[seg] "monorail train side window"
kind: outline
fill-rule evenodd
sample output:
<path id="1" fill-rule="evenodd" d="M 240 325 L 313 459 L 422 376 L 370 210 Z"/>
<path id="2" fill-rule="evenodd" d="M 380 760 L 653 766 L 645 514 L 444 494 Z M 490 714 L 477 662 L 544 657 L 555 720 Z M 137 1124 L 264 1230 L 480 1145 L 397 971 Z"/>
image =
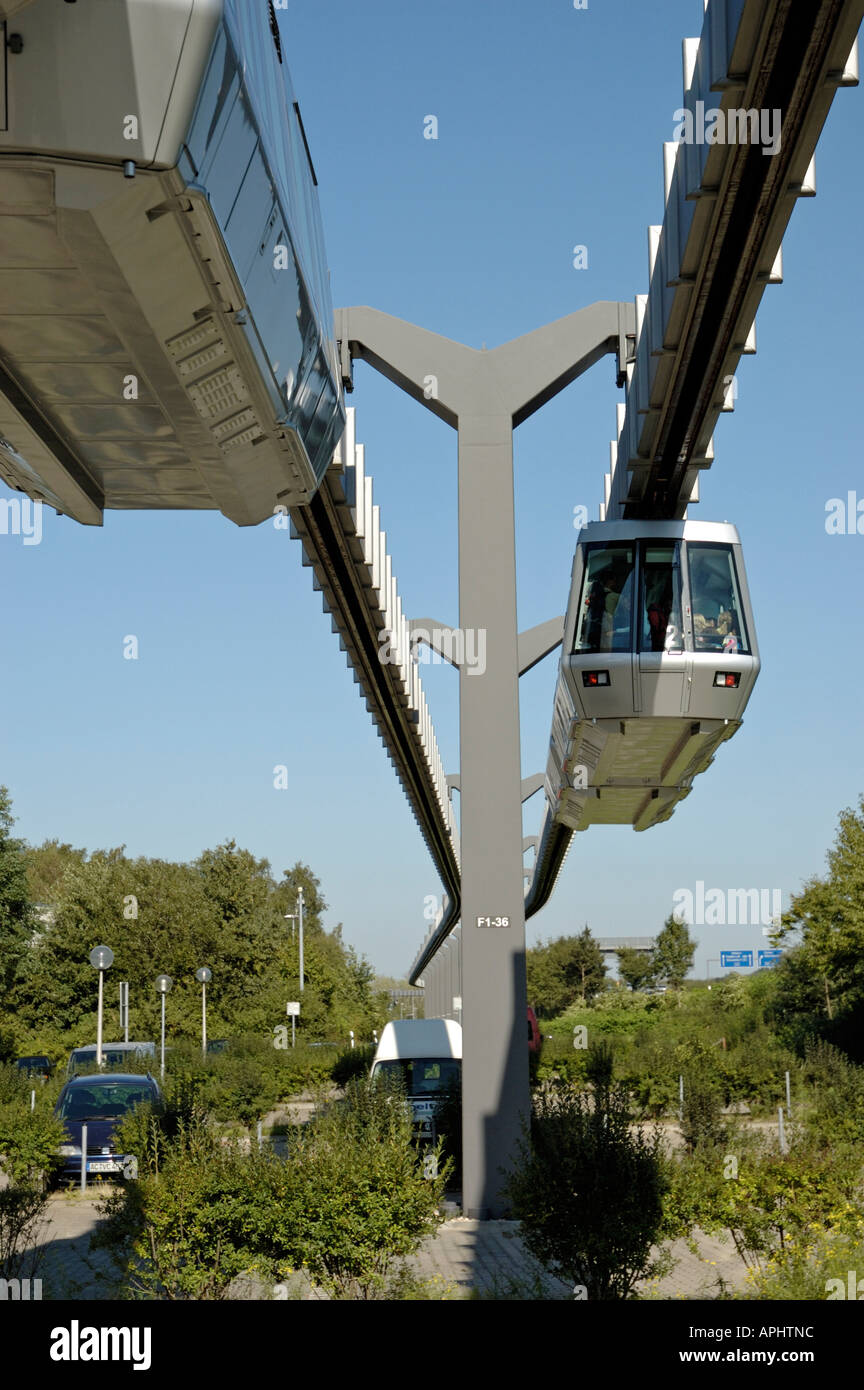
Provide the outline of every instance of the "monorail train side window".
<path id="1" fill-rule="evenodd" d="M 682 652 L 684 648 L 681 612 L 681 586 L 678 542 L 642 541 L 641 546 L 641 575 L 639 612 L 640 632 L 640 650 L 644 652 Z"/>
<path id="2" fill-rule="evenodd" d="M 576 627 L 574 652 L 630 651 L 632 645 L 632 622 L 634 575 L 634 546 L 623 544 L 586 547 L 586 561 Z"/>
<path id="3" fill-rule="evenodd" d="M 750 649 L 741 603 L 732 547 L 727 545 L 689 542 L 687 546 L 693 627 L 694 647 L 696 651 L 720 651 L 748 654 Z"/>

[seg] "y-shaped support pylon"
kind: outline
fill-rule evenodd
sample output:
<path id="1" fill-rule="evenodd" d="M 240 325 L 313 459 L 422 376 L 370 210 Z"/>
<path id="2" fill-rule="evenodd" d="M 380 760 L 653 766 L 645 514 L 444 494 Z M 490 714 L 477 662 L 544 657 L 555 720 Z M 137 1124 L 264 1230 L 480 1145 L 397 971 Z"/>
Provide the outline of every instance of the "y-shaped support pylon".
<path id="1" fill-rule="evenodd" d="M 460 664 L 460 811 L 462 875 L 463 1127 L 463 1210 L 467 1216 L 500 1216 L 506 1205 L 501 1195 L 502 1173 L 513 1161 L 529 1105 L 526 1005 L 522 806 L 518 685 L 520 662 L 517 622 L 512 430 L 607 353 L 617 353 L 620 385 L 627 353 L 626 337 L 635 333 L 633 305 L 599 302 L 491 350 L 476 350 L 365 306 L 338 310 L 335 317 L 345 383 L 351 390 L 351 359 L 363 359 L 458 431 L 459 625 L 465 650 L 484 651 L 486 660 Z"/>

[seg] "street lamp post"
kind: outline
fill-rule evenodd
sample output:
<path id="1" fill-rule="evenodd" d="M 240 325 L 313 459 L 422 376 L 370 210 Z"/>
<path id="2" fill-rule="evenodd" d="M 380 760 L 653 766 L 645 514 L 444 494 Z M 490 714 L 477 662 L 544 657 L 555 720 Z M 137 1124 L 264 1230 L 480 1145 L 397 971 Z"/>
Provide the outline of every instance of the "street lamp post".
<path id="1" fill-rule="evenodd" d="M 299 981 L 301 993 L 304 989 L 304 921 L 303 914 L 304 902 L 302 885 L 298 890 L 299 941 Z"/>
<path id="2" fill-rule="evenodd" d="M 103 978 L 105 969 L 110 968 L 114 960 L 113 951 L 108 946 L 100 945 L 92 949 L 89 955 L 90 965 L 99 970 L 97 1033 L 97 1066 L 101 1068 L 103 1059 L 102 1050 L 103 1022 Z"/>
<path id="3" fill-rule="evenodd" d="M 165 1007 L 166 997 L 173 984 L 171 977 L 166 974 L 160 974 L 156 980 L 156 988 L 161 996 L 161 1040 L 160 1063 L 160 1079 L 164 1080 L 165 1060 Z"/>
<path id="4" fill-rule="evenodd" d="M 283 915 L 285 920 L 292 920 L 292 945 L 295 938 L 295 923 L 297 920 L 297 913 L 288 913 Z"/>
<path id="5" fill-rule="evenodd" d="M 212 978 L 212 971 L 207 967 L 202 967 L 195 971 L 195 977 L 202 987 L 202 1055 L 206 1056 L 207 1042 L 206 1005 L 206 987 Z"/>

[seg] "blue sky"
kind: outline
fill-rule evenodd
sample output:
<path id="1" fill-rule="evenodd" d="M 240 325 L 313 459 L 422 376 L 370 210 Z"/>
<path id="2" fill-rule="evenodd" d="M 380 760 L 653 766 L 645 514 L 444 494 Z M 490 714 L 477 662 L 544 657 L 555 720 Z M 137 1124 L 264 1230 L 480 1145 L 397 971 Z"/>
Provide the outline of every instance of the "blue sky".
<path id="1" fill-rule="evenodd" d="M 47 513 L 40 546 L 0 534 L 0 580 L 5 620 L 1 779 L 11 790 L 20 833 L 34 843 L 53 836 L 92 848 L 125 842 L 129 853 L 187 859 L 231 836 L 280 870 L 301 858 L 320 876 L 333 924 L 384 973 L 404 973 L 424 933 L 423 900 L 439 881 L 293 542 L 270 524 L 240 530 L 216 513 L 112 513 L 98 530 Z M 701 30 L 702 0 L 594 0 L 577 12 L 568 1 L 420 4 L 293 1 L 281 18 L 284 43 L 318 174 L 334 304 L 369 304 L 475 346 L 493 346 L 598 299 L 629 299 L 647 289 L 647 225 L 662 219 L 662 150 L 681 102 L 681 40 Z M 743 726 L 668 823 L 640 836 L 625 827 L 596 828 L 576 838 L 551 905 L 528 925 L 528 943 L 590 926 L 597 935 L 654 933 L 682 887 L 779 887 L 784 903 L 809 875 L 822 872 L 839 813 L 863 792 L 860 614 L 864 536 L 825 534 L 826 501 L 864 487 L 859 436 L 862 188 L 860 184 L 861 92 L 839 91 L 817 152 L 817 198 L 799 202 L 784 243 L 785 284 L 767 289 L 757 319 L 758 354 L 741 362 L 736 413 L 721 418 L 697 516 L 737 523 L 743 540 L 763 665 Z M 360 363 L 352 403 L 407 614 L 456 620 L 456 434 Z M 609 357 L 515 433 L 520 627 L 563 613 L 575 537 L 573 507 L 583 503 L 595 517 L 619 400 Z M 524 773 L 545 768 L 557 658 L 550 657 L 521 681 Z M 424 666 L 423 677 L 448 771 L 458 764 L 457 681 L 449 667 Z M 760 927 L 699 928 L 698 973 L 724 949 L 764 946 Z M 535 833 L 543 810 L 539 795 L 525 805 L 525 831 Z M 139 637 L 139 660 L 123 660 L 125 635 Z M 288 765 L 289 788 L 274 790 L 272 768 Z M 588 247 L 588 269 L 573 269 L 573 245 Z M 438 140 L 423 139 L 424 117 L 438 116 Z"/>

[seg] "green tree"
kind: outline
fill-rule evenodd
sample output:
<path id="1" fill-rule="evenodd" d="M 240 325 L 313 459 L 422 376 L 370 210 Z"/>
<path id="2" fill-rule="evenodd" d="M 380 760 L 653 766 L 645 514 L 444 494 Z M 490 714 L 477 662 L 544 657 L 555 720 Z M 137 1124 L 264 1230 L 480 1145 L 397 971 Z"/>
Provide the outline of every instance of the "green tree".
<path id="1" fill-rule="evenodd" d="M 677 991 L 682 987 L 685 977 L 692 967 L 696 944 L 690 936 L 686 922 L 682 919 L 670 914 L 657 938 L 652 957 L 655 978 L 664 982 Z"/>
<path id="2" fill-rule="evenodd" d="M 55 905 L 61 899 L 64 876 L 68 868 L 81 865 L 87 857 L 87 850 L 54 840 L 45 840 L 41 846 L 28 846 L 26 850 L 26 866 L 31 903 Z"/>
<path id="3" fill-rule="evenodd" d="M 848 808 L 841 813 L 835 843 L 827 856 L 829 873 L 823 878 L 811 878 L 793 899 L 772 937 L 773 944 L 783 943 L 787 950 L 775 968 L 777 988 L 771 1011 L 789 1044 L 803 1052 L 809 1037 L 819 1036 L 840 1047 L 858 1061 L 864 1061 L 864 797 L 859 797 L 858 809 Z"/>
<path id="4" fill-rule="evenodd" d="M 588 1002 L 605 987 L 607 977 L 605 960 L 602 951 L 587 925 L 577 937 L 565 939 L 566 949 L 563 967 L 565 978 L 569 984 L 576 988 L 578 996 L 583 1002 Z"/>
<path id="5" fill-rule="evenodd" d="M 655 977 L 655 968 L 652 953 L 631 948 L 621 947 L 617 953 L 619 975 L 634 991 L 646 988 L 652 983 Z"/>
<path id="6" fill-rule="evenodd" d="M 122 847 L 86 854 L 49 843 L 39 861 L 53 884 L 53 920 L 43 924 L 26 956 L 17 992 L 21 1019 L 39 1045 L 61 1052 L 72 1029 L 75 1043 L 94 1040 L 97 978 L 87 958 L 93 946 L 103 942 L 113 949 L 116 961 L 106 980 L 106 1028 L 108 1037 L 115 1029 L 116 980 L 129 980 L 133 1036 L 153 1037 L 158 1026 L 159 1003 L 154 986 L 156 975 L 165 972 L 175 981 L 166 1009 L 169 1041 L 200 1037 L 201 992 L 193 973 L 203 964 L 214 972 L 208 991 L 208 1025 L 212 1037 L 249 1033 L 272 1042 L 274 1026 L 284 1022 L 286 1000 L 299 998 L 299 942 L 296 930 L 293 938 L 284 914 L 295 909 L 298 887 L 303 884 L 305 901 L 305 981 L 300 1038 L 347 1038 L 350 1029 L 362 1040 L 382 1021 L 382 1005 L 372 991 L 372 967 L 341 941 L 341 928 L 326 932 L 320 918 L 326 907 L 317 879 L 306 866 L 297 865 L 276 884 L 268 863 L 228 840 L 187 865 L 146 858 L 128 859 Z"/>
<path id="7" fill-rule="evenodd" d="M 0 785 L 0 995 L 8 1007 L 10 1003 L 10 992 L 20 975 L 34 926 L 27 880 L 25 846 L 10 833 L 15 822 L 11 812 L 11 799 L 6 788 Z"/>
<path id="8" fill-rule="evenodd" d="M 600 948 L 586 925 L 582 933 L 574 937 L 562 937 L 530 949 L 527 954 L 528 999 L 543 1017 L 552 1017 L 562 1012 L 579 998 L 589 1001 L 603 988 L 606 980 L 606 965 Z"/>
<path id="9" fill-rule="evenodd" d="M 554 956 L 551 943 L 541 943 L 526 951 L 527 989 L 528 999 L 541 1017 L 550 1018 L 562 1013 L 572 1000 L 571 991 L 563 975 L 560 959 Z"/>

